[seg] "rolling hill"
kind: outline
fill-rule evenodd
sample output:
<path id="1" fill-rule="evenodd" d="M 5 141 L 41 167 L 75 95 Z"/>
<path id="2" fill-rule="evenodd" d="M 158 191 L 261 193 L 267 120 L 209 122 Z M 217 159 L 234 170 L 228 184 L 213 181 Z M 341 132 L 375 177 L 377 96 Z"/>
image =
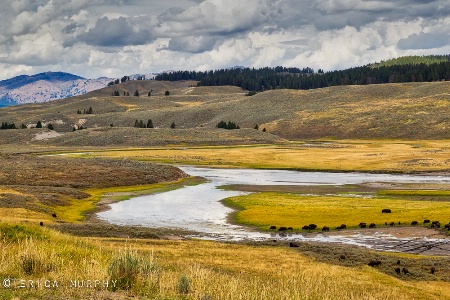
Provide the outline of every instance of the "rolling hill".
<path id="1" fill-rule="evenodd" d="M 191 142 L 201 144 L 282 142 L 286 140 L 331 138 L 346 139 L 445 139 L 450 138 L 450 82 L 416 83 L 407 83 L 355 86 L 339 86 L 306 91 L 292 90 L 272 90 L 245 97 L 246 91 L 236 87 L 227 86 L 215 87 L 195 87 L 195 82 L 130 81 L 121 84 L 94 91 L 82 96 L 39 104 L 29 104 L 1 109 L 2 122 L 31 125 L 40 120 L 45 124 L 52 123 L 58 135 L 50 139 L 34 139 L 39 129 L 17 130 L 1 130 L 0 141 L 6 142 L 11 141 L 20 133 L 24 141 L 60 145 L 136 145 L 187 144 Z M 229 131 L 215 127 L 222 120 L 236 122 L 242 129 Z M 145 123 L 151 118 L 156 129 L 133 128 L 136 119 Z M 138 89 L 140 96 L 110 96 L 115 90 L 132 94 Z M 93 114 L 76 113 L 92 107 Z M 75 125 L 89 128 L 72 132 Z M 172 122 L 176 124 L 176 130 L 169 129 Z M 170 96 L 165 96 L 165 91 L 170 91 Z M 253 129 L 257 123 L 260 131 Z M 146 96 L 153 89 L 152 96 Z M 264 127 L 268 132 L 261 132 Z"/>

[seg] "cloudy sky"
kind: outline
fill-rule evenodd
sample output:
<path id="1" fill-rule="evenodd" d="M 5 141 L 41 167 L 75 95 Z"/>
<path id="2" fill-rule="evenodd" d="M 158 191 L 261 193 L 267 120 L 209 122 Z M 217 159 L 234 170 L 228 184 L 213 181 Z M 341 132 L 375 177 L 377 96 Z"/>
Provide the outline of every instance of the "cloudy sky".
<path id="1" fill-rule="evenodd" d="M 2 1 L 0 11 L 0 80 L 23 74 L 33 74 L 46 71 L 63 71 L 89 78 L 96 78 L 101 76 L 118 77 L 125 75 L 173 70 L 209 70 L 239 65 L 252 67 L 275 66 L 322 68 L 326 71 L 362 65 L 404 55 L 450 54 L 450 0 L 315 0 L 96 0 L 15 0 Z"/>

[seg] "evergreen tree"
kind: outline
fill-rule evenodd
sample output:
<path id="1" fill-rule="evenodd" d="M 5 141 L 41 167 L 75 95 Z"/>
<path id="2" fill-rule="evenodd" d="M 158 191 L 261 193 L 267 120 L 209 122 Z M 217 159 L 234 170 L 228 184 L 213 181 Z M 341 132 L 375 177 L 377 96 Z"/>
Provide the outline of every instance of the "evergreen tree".
<path id="1" fill-rule="evenodd" d="M 149 119 L 147 123 L 147 128 L 154 128 L 154 127 L 153 123 L 151 119 Z"/>
<path id="2" fill-rule="evenodd" d="M 48 129 L 50 130 L 54 130 L 54 127 L 50 122 L 47 126 Z"/>
<path id="3" fill-rule="evenodd" d="M 169 96 L 170 95 L 170 91 L 166 91 L 165 94 L 165 96 Z"/>
<path id="4" fill-rule="evenodd" d="M 172 122 L 172 125 L 171 123 L 170 128 L 175 129 L 176 126 L 174 122 Z"/>
<path id="5" fill-rule="evenodd" d="M 42 121 L 38 121 L 36 125 L 36 128 L 42 128 L 43 126 L 41 122 Z"/>
<path id="6" fill-rule="evenodd" d="M 257 123 L 254 128 L 254 129 L 259 130 L 259 127 Z"/>
<path id="7" fill-rule="evenodd" d="M 134 96 L 139 97 L 139 93 L 137 89 L 134 94 Z"/>
<path id="8" fill-rule="evenodd" d="M 264 129 L 261 131 L 266 132 L 266 128 L 262 128 Z"/>
<path id="9" fill-rule="evenodd" d="M 139 122 L 136 118 L 135 122 L 134 127 L 139 128 L 140 127 Z"/>

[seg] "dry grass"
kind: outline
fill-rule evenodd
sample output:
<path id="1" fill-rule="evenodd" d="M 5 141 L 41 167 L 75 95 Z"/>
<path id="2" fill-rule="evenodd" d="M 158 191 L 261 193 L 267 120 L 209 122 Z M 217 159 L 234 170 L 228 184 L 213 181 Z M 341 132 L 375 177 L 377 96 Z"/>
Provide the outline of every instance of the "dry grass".
<path id="1" fill-rule="evenodd" d="M 2 297 L 21 299 L 29 298 L 100 299 L 127 299 L 131 298 L 172 299 L 441 299 L 450 292 L 442 282 L 406 282 L 384 274 L 375 269 L 364 266 L 350 268 L 322 263 L 284 246 L 249 246 L 197 241 L 155 241 L 147 240 L 135 241 L 120 239 L 82 239 L 57 233 L 51 230 L 32 227 L 16 227 L 1 225 L 1 231 L 3 236 L 2 251 L 0 258 L 0 277 L 5 278 L 16 278 L 15 285 L 20 285 L 22 280 L 26 280 L 26 288 L 2 288 Z M 109 289 L 103 287 L 73 288 L 71 280 L 109 280 Z M 45 280 L 58 284 L 57 288 L 44 288 Z M 116 288 L 111 283 L 117 279 Z M 32 288 L 29 280 L 35 284 Z M 42 284 L 37 287 L 38 280 Z M 122 270 L 118 274 L 115 270 Z"/>
<path id="2" fill-rule="evenodd" d="M 236 147 L 192 147 L 137 149 L 125 149 L 118 151 L 110 151 L 92 152 L 98 156 L 112 158 L 126 157 L 136 159 L 173 163 L 229 167 L 267 168 L 307 170 L 342 171 L 391 172 L 406 173 L 436 171 L 448 171 L 450 167 L 450 161 L 448 157 L 450 153 L 450 142 L 446 140 L 438 141 L 427 141 L 377 140 L 373 141 L 361 140 L 345 140 L 341 141 L 319 141 L 287 144 L 283 145 L 240 146 Z"/>

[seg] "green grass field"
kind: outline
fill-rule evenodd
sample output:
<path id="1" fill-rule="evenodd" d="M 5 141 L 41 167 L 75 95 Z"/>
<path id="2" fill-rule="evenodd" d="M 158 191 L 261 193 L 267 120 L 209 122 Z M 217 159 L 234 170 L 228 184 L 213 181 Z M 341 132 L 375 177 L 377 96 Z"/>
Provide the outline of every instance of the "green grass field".
<path id="1" fill-rule="evenodd" d="M 319 231 L 324 225 L 333 228 L 345 223 L 348 228 L 356 228 L 360 222 L 374 223 L 378 226 L 385 226 L 385 222 L 389 223 L 395 222 L 397 226 L 399 222 L 404 225 L 410 225 L 413 220 L 421 223 L 426 219 L 437 220 L 444 224 L 450 223 L 450 203 L 446 202 L 405 200 L 388 198 L 363 198 L 340 196 L 301 196 L 292 194 L 276 193 L 257 193 L 248 195 L 229 198 L 224 201 L 227 204 L 240 210 L 233 216 L 236 223 L 254 226 L 267 231 L 271 226 L 279 226 L 291 227 L 295 230 L 300 230 L 305 225 L 316 224 Z M 392 214 L 382 213 L 384 208 L 391 208 Z"/>

